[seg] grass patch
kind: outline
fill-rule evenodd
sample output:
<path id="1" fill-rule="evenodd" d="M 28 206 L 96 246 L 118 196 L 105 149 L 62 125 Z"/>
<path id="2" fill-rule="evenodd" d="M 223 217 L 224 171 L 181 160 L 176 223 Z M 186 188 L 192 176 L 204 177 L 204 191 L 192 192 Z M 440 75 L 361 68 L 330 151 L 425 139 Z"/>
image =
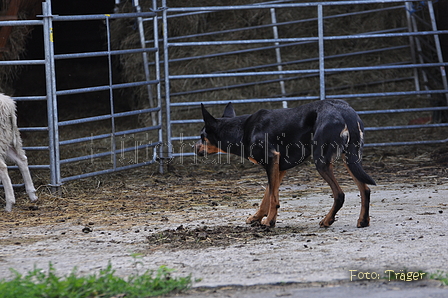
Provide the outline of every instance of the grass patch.
<path id="1" fill-rule="evenodd" d="M 448 273 L 442 271 L 438 271 L 429 275 L 429 279 L 432 279 L 441 281 L 443 284 L 448 286 Z"/>
<path id="2" fill-rule="evenodd" d="M 183 277 L 171 277 L 173 270 L 161 265 L 157 271 L 146 271 L 141 274 L 135 274 L 130 276 L 126 279 L 116 276 L 115 271 L 110 263 L 105 269 L 100 270 L 99 274 L 94 274 L 87 276 L 77 276 L 76 268 L 67 276 L 62 278 L 57 276 L 55 269 L 50 262 L 48 273 L 36 268 L 24 276 L 14 270 L 11 270 L 15 276 L 12 280 L 8 281 L 4 280 L 0 280 L 0 298 L 10 298 L 23 297 L 32 298 L 36 297 L 61 298 L 108 297 L 145 297 L 158 296 L 174 292 L 179 292 L 188 289 L 192 283 L 191 276 Z"/>

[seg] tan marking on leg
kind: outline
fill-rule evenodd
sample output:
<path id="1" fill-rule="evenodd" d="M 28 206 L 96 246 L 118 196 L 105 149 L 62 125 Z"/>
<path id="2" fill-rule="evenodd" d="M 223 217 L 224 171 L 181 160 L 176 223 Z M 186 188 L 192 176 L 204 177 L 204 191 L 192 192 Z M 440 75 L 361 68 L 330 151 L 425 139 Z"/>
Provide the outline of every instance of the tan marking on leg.
<path id="1" fill-rule="evenodd" d="M 269 189 L 269 185 L 268 185 L 265 190 L 263 198 L 259 208 L 256 213 L 251 216 L 248 217 L 246 221 L 247 224 L 251 224 L 255 222 L 261 222 L 261 221 L 267 214 L 269 209 L 270 199 L 269 197 L 270 193 Z"/>
<path id="2" fill-rule="evenodd" d="M 273 163 L 271 172 L 271 176 L 269 180 L 270 185 L 269 186 L 269 193 L 270 201 L 268 213 L 266 218 L 262 220 L 262 224 L 272 227 L 275 226 L 278 209 L 280 207 L 279 198 L 279 188 L 281 181 L 285 175 L 285 171 L 280 171 L 279 168 L 280 157 L 280 153 L 276 152 L 272 152 L 274 153 L 274 157 L 272 160 Z"/>
<path id="3" fill-rule="evenodd" d="M 250 224 L 256 222 L 260 222 L 265 225 L 271 226 L 275 225 L 275 221 L 277 216 L 277 210 L 279 207 L 279 186 L 287 171 L 279 171 L 279 158 L 280 154 L 276 152 L 276 156 L 273 161 L 274 163 L 274 168 L 272 173 L 272 177 L 269 179 L 271 183 L 266 188 L 263 199 L 257 212 L 246 220 L 246 223 Z M 268 217 L 263 220 L 263 219 L 266 215 Z"/>

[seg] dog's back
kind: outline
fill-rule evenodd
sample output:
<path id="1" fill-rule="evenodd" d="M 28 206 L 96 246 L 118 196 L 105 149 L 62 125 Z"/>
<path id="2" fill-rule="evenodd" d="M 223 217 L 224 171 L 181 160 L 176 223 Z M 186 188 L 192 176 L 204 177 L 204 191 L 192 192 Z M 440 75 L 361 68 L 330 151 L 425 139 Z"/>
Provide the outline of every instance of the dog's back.
<path id="1" fill-rule="evenodd" d="M 374 184 L 373 180 L 364 173 L 359 171 L 355 164 L 360 163 L 362 155 L 363 137 L 364 126 L 361 120 L 353 108 L 343 100 L 323 100 L 288 109 L 260 110 L 253 114 L 246 120 L 244 142 L 252 146 L 245 151 L 248 156 L 260 155 L 270 150 L 277 150 L 280 154 L 280 170 L 286 170 L 301 163 L 312 154 L 315 163 L 330 163 L 339 158 L 344 154 L 348 165 L 352 165 L 353 173 L 357 173 L 358 178 L 365 183 Z"/>

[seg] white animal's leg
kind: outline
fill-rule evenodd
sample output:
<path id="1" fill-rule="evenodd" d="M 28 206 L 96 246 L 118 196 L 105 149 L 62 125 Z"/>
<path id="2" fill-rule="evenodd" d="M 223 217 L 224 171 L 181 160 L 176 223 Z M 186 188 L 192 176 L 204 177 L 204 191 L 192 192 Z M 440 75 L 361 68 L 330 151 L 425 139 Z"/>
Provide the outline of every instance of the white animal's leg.
<path id="1" fill-rule="evenodd" d="M 4 188 L 6 204 L 5 210 L 9 213 L 12 209 L 12 205 L 15 204 L 15 199 L 12 185 L 8 172 L 6 163 L 2 160 L 0 160 L 0 178 L 2 182 Z"/>
<path id="2" fill-rule="evenodd" d="M 36 201 L 38 198 L 35 193 L 36 193 L 29 170 L 28 165 L 27 158 L 23 151 L 19 153 L 15 150 L 13 148 L 9 148 L 7 152 L 7 156 L 15 163 L 17 164 L 22 175 L 24 182 L 26 191 L 29 197 L 32 202 Z"/>

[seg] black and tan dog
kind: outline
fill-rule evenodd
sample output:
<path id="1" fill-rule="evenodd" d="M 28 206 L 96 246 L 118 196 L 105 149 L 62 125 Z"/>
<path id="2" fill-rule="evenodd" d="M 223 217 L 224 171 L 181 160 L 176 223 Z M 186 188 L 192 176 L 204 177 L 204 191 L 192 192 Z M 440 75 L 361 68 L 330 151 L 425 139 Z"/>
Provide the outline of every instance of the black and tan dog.
<path id="1" fill-rule="evenodd" d="M 262 109 L 250 115 L 236 116 L 235 112 L 231 103 L 227 104 L 222 118 L 215 118 L 202 106 L 202 112 L 205 125 L 201 132 L 201 140 L 195 144 L 195 153 L 200 156 L 217 153 L 229 153 L 238 155 L 264 167 L 268 177 L 268 184 L 261 204 L 257 212 L 247 219 L 247 223 L 261 222 L 263 225 L 274 226 L 276 222 L 277 210 L 280 206 L 279 201 L 279 186 L 287 170 L 303 162 L 311 154 L 319 173 L 330 186 L 334 197 L 334 203 L 330 211 L 320 223 L 321 227 L 328 227 L 334 222 L 336 213 L 343 205 L 345 196 L 333 173 L 333 163 L 338 157 L 343 157 L 345 166 L 359 188 L 361 196 L 361 211 L 357 227 L 369 227 L 369 218 L 370 190 L 366 184 L 376 185 L 374 181 L 363 169 L 361 163 L 363 143 L 363 123 L 354 110 L 343 100 L 324 100 L 302 105 L 296 108 L 268 110 Z"/>

